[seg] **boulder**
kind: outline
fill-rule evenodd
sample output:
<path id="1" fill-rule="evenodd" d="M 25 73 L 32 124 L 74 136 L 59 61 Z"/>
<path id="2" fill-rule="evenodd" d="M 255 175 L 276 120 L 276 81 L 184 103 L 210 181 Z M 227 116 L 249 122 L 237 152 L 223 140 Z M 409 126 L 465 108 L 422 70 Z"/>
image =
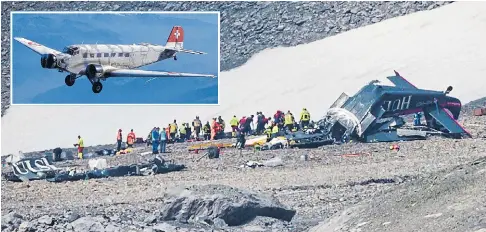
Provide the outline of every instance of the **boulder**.
<path id="1" fill-rule="evenodd" d="M 203 221 L 211 225 L 214 224 L 215 219 L 221 219 L 229 226 L 235 226 L 242 225 L 252 220 L 258 216 L 269 217 L 287 221 L 291 221 L 296 211 L 288 208 L 283 205 L 275 198 L 261 194 L 257 194 L 252 192 L 222 185 L 205 185 L 203 186 L 194 186 L 184 189 L 176 188 L 169 191 L 161 211 L 161 220 L 175 220 L 183 223 Z"/>

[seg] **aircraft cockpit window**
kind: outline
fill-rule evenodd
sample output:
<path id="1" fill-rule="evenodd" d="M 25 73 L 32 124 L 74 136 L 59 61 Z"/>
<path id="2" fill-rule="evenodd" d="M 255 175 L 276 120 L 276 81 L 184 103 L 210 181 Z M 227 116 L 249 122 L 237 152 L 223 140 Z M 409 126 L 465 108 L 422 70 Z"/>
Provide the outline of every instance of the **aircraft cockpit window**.
<path id="1" fill-rule="evenodd" d="M 78 47 L 66 47 L 63 49 L 63 53 L 69 54 L 70 55 L 74 55 L 79 53 L 76 53 L 78 49 Z"/>

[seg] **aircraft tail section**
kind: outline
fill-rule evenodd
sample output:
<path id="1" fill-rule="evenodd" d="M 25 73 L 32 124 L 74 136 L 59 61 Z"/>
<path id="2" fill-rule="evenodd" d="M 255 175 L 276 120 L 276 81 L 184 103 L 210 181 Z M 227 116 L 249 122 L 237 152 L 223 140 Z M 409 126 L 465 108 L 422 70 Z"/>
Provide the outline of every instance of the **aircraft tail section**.
<path id="1" fill-rule="evenodd" d="M 404 78 L 396 71 L 393 72 L 395 72 L 395 76 L 386 77 L 395 85 L 395 86 L 400 88 L 407 89 L 417 89 L 417 87 L 409 82 L 409 81 Z"/>
<path id="2" fill-rule="evenodd" d="M 184 32 L 183 28 L 180 26 L 174 26 L 171 31 L 167 40 L 166 47 L 169 48 L 173 48 L 174 50 L 178 50 L 183 48 Z"/>

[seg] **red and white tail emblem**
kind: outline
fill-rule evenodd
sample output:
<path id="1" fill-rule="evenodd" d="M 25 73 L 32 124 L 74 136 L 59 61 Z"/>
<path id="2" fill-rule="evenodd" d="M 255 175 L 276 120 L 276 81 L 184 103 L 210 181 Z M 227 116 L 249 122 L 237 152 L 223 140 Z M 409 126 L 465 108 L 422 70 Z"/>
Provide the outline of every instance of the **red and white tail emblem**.
<path id="1" fill-rule="evenodd" d="M 184 38 L 184 31 L 182 27 L 180 26 L 174 26 L 172 29 L 172 30 L 167 41 L 169 43 L 178 43 L 183 42 Z"/>

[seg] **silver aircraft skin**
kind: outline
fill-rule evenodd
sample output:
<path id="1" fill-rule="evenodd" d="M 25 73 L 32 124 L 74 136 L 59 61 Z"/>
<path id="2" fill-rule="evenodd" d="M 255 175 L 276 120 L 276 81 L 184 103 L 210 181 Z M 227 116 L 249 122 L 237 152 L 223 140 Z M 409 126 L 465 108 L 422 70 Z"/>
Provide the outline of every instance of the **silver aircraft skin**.
<path id="1" fill-rule="evenodd" d="M 174 26 L 164 46 L 144 43 L 128 45 L 114 44 L 76 44 L 65 47 L 62 52 L 47 47 L 27 39 L 16 37 L 14 39 L 41 55 L 41 64 L 42 68 L 53 69 L 58 69 L 59 72 L 69 72 L 65 79 L 66 85 L 70 86 L 74 85 L 76 79 L 83 76 L 87 77 L 93 85 L 92 89 L 95 94 L 101 92 L 103 86 L 100 81 L 110 77 L 148 77 L 153 78 L 176 77 L 204 77 L 215 78 L 215 75 L 156 71 L 137 70 L 137 68 L 158 62 L 170 58 L 177 60 L 176 54 L 179 52 L 193 54 L 207 54 L 202 52 L 183 49 L 184 32 L 182 26 Z"/>

